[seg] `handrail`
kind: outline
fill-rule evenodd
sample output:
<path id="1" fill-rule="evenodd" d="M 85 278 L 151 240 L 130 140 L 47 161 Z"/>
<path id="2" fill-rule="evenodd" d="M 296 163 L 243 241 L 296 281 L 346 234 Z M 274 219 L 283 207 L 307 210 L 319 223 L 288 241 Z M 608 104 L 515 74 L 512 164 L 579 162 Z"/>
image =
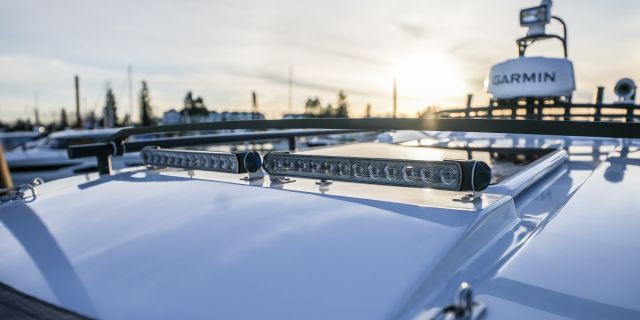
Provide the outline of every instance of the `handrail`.
<path id="1" fill-rule="evenodd" d="M 214 135 L 198 137 L 185 137 L 168 140 L 162 139 L 134 142 L 122 142 L 129 136 L 139 134 L 167 132 L 208 130 L 231 129 L 291 129 L 296 128 L 370 131 L 387 130 L 450 131 L 549 135 L 624 138 L 640 138 L 640 123 L 626 122 L 592 122 L 580 121 L 532 120 L 481 119 L 455 118 L 367 118 L 363 119 L 292 119 L 216 122 L 154 127 L 128 128 L 123 129 L 102 143 L 72 146 L 67 150 L 70 158 L 97 156 L 99 173 L 111 173 L 111 156 L 139 150 L 145 146 L 163 143 L 174 147 L 192 145 L 281 138 L 308 135 L 330 134 L 336 132 L 288 131 L 253 132 L 240 134 Z"/>
<path id="2" fill-rule="evenodd" d="M 371 131 L 386 130 L 450 131 L 504 133 L 539 134 L 626 138 L 640 138 L 640 132 L 635 132 L 640 124 L 634 123 L 589 122 L 583 121 L 523 120 L 441 118 L 325 118 L 321 119 L 296 119 L 211 122 L 190 124 L 125 128 L 108 138 L 104 143 L 120 143 L 130 136 L 143 134 L 156 133 L 195 131 L 233 129 L 329 129 L 352 130 L 367 130 Z M 447 109 L 440 112 L 452 112 Z M 633 136 L 626 136 L 627 132 Z"/>
<path id="3" fill-rule="evenodd" d="M 602 108 L 621 109 L 625 109 L 631 107 L 638 108 L 638 105 L 631 103 L 622 103 L 602 104 L 580 103 L 576 103 L 558 102 L 553 104 L 543 104 L 535 105 L 535 107 L 550 108 L 562 108 L 568 106 L 574 108 Z M 532 105 L 520 105 L 515 102 L 509 103 L 503 103 L 497 106 L 491 106 L 489 107 L 498 108 L 502 108 L 506 109 L 515 108 L 524 108 Z M 463 112 L 468 108 L 464 107 L 458 107 L 460 108 L 443 109 L 438 112 L 447 112 L 453 110 L 456 112 Z M 479 107 L 471 107 L 472 111 L 476 109 L 488 108 L 489 106 L 483 106 Z"/>
<path id="4" fill-rule="evenodd" d="M 280 139 L 286 139 L 305 136 L 310 136 L 351 133 L 361 131 L 355 130 L 323 130 L 281 130 L 275 131 L 253 132 L 230 133 L 224 134 L 211 134 L 181 137 L 149 139 L 126 142 L 109 141 L 98 143 L 94 143 L 70 146 L 67 150 L 68 156 L 72 159 L 93 156 L 107 155 L 114 156 L 122 155 L 126 153 L 141 151 L 145 146 L 156 146 L 166 148 L 228 143 L 248 141 L 260 141 Z"/>
<path id="5" fill-rule="evenodd" d="M 284 119 L 282 120 L 251 120 L 229 121 L 206 122 L 198 123 L 169 125 L 138 127 L 127 127 L 122 129 L 105 139 L 105 142 L 121 142 L 131 136 L 135 135 L 161 133 L 172 133 L 179 132 L 200 131 L 229 130 L 245 129 L 254 130 L 279 129 L 334 129 L 351 130 L 343 126 L 335 128 L 324 124 L 319 126 L 313 125 L 316 120 L 330 120 L 328 119 Z"/>
<path id="6" fill-rule="evenodd" d="M 130 135 L 154 132 L 165 132 L 163 126 L 156 127 L 126 128 L 119 131 L 124 133 L 118 136 L 117 134 L 109 138 L 105 142 L 70 146 L 66 151 L 70 159 L 95 156 L 97 160 L 98 173 L 103 174 L 111 174 L 111 157 L 131 152 L 137 152 L 148 146 L 155 146 L 168 148 L 229 143 L 248 141 L 263 141 L 284 139 L 288 140 L 290 150 L 295 150 L 295 137 L 351 133 L 364 131 L 347 129 L 339 130 L 328 130 L 324 129 L 312 130 L 284 130 L 268 131 L 213 134 L 168 138 L 149 139 L 123 142 Z M 196 124 L 199 126 L 189 125 L 174 126 L 171 132 L 177 132 L 181 127 L 185 131 L 194 131 L 193 127 L 198 127 L 202 124 Z M 141 130 L 129 130 L 131 129 L 143 129 Z"/>

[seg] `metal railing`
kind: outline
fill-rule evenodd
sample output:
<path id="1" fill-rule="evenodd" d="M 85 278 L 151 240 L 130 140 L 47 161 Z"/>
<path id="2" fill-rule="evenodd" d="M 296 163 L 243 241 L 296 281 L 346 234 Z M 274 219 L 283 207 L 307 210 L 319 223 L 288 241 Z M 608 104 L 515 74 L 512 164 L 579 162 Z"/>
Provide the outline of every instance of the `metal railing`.
<path id="1" fill-rule="evenodd" d="M 540 120 L 577 120 L 600 121 L 616 121 L 633 122 L 638 121 L 640 115 L 636 114 L 636 110 L 639 110 L 637 105 L 633 104 L 604 104 L 600 105 L 586 104 L 555 103 L 555 104 L 502 105 L 466 108 L 448 109 L 440 111 L 435 115 L 447 118 L 452 117 L 500 119 L 517 119 Z"/>
<path id="2" fill-rule="evenodd" d="M 495 101 L 491 101 L 488 106 L 476 107 L 471 107 L 471 94 L 467 98 L 466 107 L 460 108 L 446 109 L 436 112 L 436 116 L 440 118 L 461 118 L 514 119 L 547 120 L 609 121 L 636 122 L 640 117 L 640 107 L 633 103 L 612 103 L 606 104 L 602 102 L 604 88 L 598 87 L 595 93 L 595 103 L 574 103 L 567 101 L 560 101 L 553 99 L 536 99 L 530 98 Z"/>
<path id="3" fill-rule="evenodd" d="M 217 122 L 177 125 L 173 126 L 155 126 L 123 129 L 109 138 L 105 142 L 72 146 L 68 150 L 69 158 L 75 158 L 93 156 L 97 158 L 99 174 L 111 174 L 111 157 L 121 155 L 128 152 L 136 152 L 147 146 L 178 147 L 248 141 L 288 139 L 295 148 L 295 137 L 370 131 L 409 130 L 503 133 L 600 137 L 623 138 L 640 138 L 640 123 L 575 121 L 482 119 L 452 118 L 366 118 L 364 119 L 291 119 Z M 168 132 L 183 132 L 222 129 L 277 129 L 281 131 L 266 131 L 167 138 L 126 142 L 127 137 L 133 135 Z M 307 130 L 283 130 L 283 129 L 302 129 Z"/>

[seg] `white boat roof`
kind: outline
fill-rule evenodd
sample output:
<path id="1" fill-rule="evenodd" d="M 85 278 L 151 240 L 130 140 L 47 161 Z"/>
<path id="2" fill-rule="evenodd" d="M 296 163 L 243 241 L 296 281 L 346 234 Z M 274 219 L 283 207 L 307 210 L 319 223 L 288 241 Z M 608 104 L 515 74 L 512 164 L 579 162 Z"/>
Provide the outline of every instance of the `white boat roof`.
<path id="1" fill-rule="evenodd" d="M 393 153 L 422 143 L 503 146 L 514 140 L 519 146 L 550 146 L 559 141 L 566 147 L 550 154 L 513 177 L 489 187 L 478 204 L 452 201 L 456 192 L 336 182 L 322 190 L 313 179 L 297 179 L 291 183 L 273 183 L 268 176 L 260 181 L 242 181 L 240 175 L 195 170 L 130 168 L 111 176 L 79 175 L 38 186 L 36 200 L 0 205 L 0 249 L 3 253 L 0 282 L 48 302 L 95 318 L 116 319 L 153 318 L 413 319 L 434 308 L 443 307 L 453 299 L 460 282 L 469 282 L 491 318 L 636 318 L 640 316 L 640 279 L 637 274 L 640 235 L 632 229 L 639 223 L 632 198 L 640 178 L 638 140 L 583 139 L 514 135 L 444 137 L 403 144 L 363 144 L 317 149 L 314 153 L 360 154 L 371 148 Z"/>

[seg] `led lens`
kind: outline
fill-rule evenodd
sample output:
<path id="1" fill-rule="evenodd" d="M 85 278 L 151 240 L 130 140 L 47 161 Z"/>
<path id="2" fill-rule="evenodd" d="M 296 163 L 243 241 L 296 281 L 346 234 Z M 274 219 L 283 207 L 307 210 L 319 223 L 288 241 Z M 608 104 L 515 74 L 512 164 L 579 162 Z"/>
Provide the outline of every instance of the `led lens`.
<path id="1" fill-rule="evenodd" d="M 283 162 L 283 166 L 285 170 L 295 170 L 295 168 L 294 161 L 291 159 L 285 159 Z"/>
<path id="2" fill-rule="evenodd" d="M 426 182 L 433 182 L 435 177 L 435 173 L 433 168 L 431 167 L 425 167 L 420 170 L 420 175 L 423 181 L 424 180 Z"/>
<path id="3" fill-rule="evenodd" d="M 375 179 L 380 178 L 382 175 L 382 169 L 381 169 L 379 164 L 378 164 L 373 163 L 368 166 L 369 177 Z"/>
<path id="4" fill-rule="evenodd" d="M 389 164 L 387 165 L 386 165 L 384 170 L 385 176 L 388 180 L 394 180 L 398 179 L 402 177 L 402 171 L 400 167 L 394 164 Z"/>
<path id="5" fill-rule="evenodd" d="M 341 176 L 349 176 L 351 171 L 350 168 L 350 166 L 348 162 L 347 162 L 342 161 L 338 163 L 338 174 Z"/>
<path id="6" fill-rule="evenodd" d="M 455 184 L 458 180 L 458 175 L 456 171 L 449 167 L 445 168 L 442 168 L 440 172 L 440 179 L 442 183 L 447 184 Z"/>
<path id="7" fill-rule="evenodd" d="M 355 177 L 360 178 L 366 177 L 368 174 L 367 170 L 368 170 L 365 162 L 355 162 L 353 165 L 353 173 Z"/>
<path id="8" fill-rule="evenodd" d="M 338 173 L 337 170 L 337 164 L 333 163 L 334 162 L 325 161 L 323 164 L 323 165 L 325 172 L 325 173 L 334 175 Z"/>
<path id="9" fill-rule="evenodd" d="M 317 161 L 311 161 L 310 163 L 311 171 L 314 173 L 321 173 L 322 169 L 321 163 Z"/>
<path id="10" fill-rule="evenodd" d="M 410 181 L 418 179 L 420 174 L 418 169 L 411 165 L 407 165 L 402 168 L 402 173 L 403 177 L 405 180 Z"/>
<path id="11" fill-rule="evenodd" d="M 304 160 L 297 160 L 295 165 L 296 171 L 301 172 L 307 172 L 309 168 L 309 164 L 308 161 Z"/>
<path id="12" fill-rule="evenodd" d="M 270 166 L 271 170 L 275 172 L 280 171 L 281 171 L 283 167 L 282 160 L 280 159 L 274 159 L 274 161 L 270 162 Z"/>

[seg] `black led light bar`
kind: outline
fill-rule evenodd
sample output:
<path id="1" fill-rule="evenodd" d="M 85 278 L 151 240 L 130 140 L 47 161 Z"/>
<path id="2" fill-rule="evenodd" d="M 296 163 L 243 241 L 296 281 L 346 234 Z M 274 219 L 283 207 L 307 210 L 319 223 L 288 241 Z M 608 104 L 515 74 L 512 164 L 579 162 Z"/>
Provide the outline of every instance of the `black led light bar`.
<path id="1" fill-rule="evenodd" d="M 320 156 L 273 152 L 265 155 L 264 168 L 271 176 L 296 177 L 325 180 L 339 180 L 353 182 L 392 185 L 458 191 L 482 191 L 488 187 L 492 178 L 491 168 L 484 162 L 472 160 L 418 161 L 410 160 Z"/>
<path id="2" fill-rule="evenodd" d="M 139 153 L 145 165 L 156 167 L 166 167 L 232 173 L 241 173 L 254 172 L 260 169 L 262 162 L 260 154 L 256 152 L 239 152 L 237 153 L 182 150 L 160 149 L 155 147 L 146 147 Z"/>

